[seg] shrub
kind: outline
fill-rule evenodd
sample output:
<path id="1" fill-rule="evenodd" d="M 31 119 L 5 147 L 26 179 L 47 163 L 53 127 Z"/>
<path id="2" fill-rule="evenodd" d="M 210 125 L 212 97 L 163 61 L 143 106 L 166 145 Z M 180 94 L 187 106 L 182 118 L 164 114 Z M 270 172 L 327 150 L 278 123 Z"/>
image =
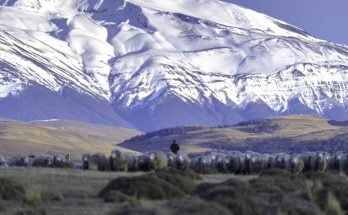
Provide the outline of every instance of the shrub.
<path id="1" fill-rule="evenodd" d="M 42 197 L 44 201 L 53 201 L 60 202 L 64 201 L 64 196 L 59 192 L 46 192 L 42 194 Z"/>
<path id="2" fill-rule="evenodd" d="M 115 179 L 108 184 L 105 188 L 104 187 L 98 196 L 105 198 L 108 193 L 112 191 L 118 191 L 138 199 L 144 198 L 145 199 L 164 199 L 176 197 L 181 197 L 185 195 L 181 189 L 176 187 L 170 183 L 164 180 L 153 175 L 146 175 L 138 177 L 123 177 Z"/>
<path id="3" fill-rule="evenodd" d="M 7 200 L 16 200 L 20 201 L 25 199 L 26 193 L 25 189 L 22 185 L 8 179 L 4 178 L 0 178 L 0 199 Z"/>
<path id="4" fill-rule="evenodd" d="M 201 180 L 202 178 L 198 173 L 190 169 L 183 170 L 179 170 L 176 168 L 166 168 L 158 171 L 155 173 L 161 173 L 163 172 L 172 174 L 176 175 L 180 175 L 188 179 L 193 180 Z"/>
<path id="5" fill-rule="evenodd" d="M 168 182 L 178 189 L 187 194 L 189 194 L 193 192 L 195 188 L 195 183 L 188 177 L 182 174 L 174 173 L 171 171 L 158 171 L 160 172 L 156 172 L 155 176 Z"/>
<path id="6" fill-rule="evenodd" d="M 235 214 L 265 214 L 265 206 L 267 202 L 262 198 L 252 189 L 248 183 L 235 179 L 231 179 L 219 184 L 202 184 L 198 186 L 196 190 L 196 194 L 202 198 L 210 202 L 214 202 L 229 209 L 229 210 Z"/>
<path id="7" fill-rule="evenodd" d="M 59 194 L 54 195 L 51 200 L 53 201 L 60 202 L 64 201 L 64 197 L 61 193 L 57 193 Z"/>
<path id="8" fill-rule="evenodd" d="M 340 175 L 324 173 L 316 172 L 309 172 L 304 174 L 305 177 L 311 180 L 313 180 L 313 182 L 317 184 L 319 183 L 321 186 L 317 187 L 313 186 L 315 187 L 312 189 L 314 193 L 318 192 L 322 189 L 325 189 L 333 195 L 339 202 L 343 210 L 348 210 L 348 182 L 347 177 Z"/>
<path id="9" fill-rule="evenodd" d="M 256 192 L 271 193 L 294 192 L 304 190 L 305 185 L 304 181 L 298 178 L 294 177 L 286 177 L 272 176 L 268 176 L 266 177 L 261 177 L 254 179 L 250 181 L 251 186 L 255 189 Z"/>
<path id="10" fill-rule="evenodd" d="M 114 203 L 128 203 L 132 205 L 136 205 L 137 201 L 133 198 L 121 192 L 117 191 L 111 191 L 105 196 L 104 200 L 105 202 Z"/>

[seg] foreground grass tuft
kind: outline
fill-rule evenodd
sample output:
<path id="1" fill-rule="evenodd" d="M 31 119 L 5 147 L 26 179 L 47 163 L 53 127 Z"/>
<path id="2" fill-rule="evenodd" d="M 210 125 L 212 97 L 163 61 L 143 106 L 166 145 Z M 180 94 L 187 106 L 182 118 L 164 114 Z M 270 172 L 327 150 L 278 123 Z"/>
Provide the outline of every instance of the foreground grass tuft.
<path id="1" fill-rule="evenodd" d="M 43 200 L 41 192 L 39 190 L 32 188 L 27 188 L 25 194 L 24 202 L 30 205 L 37 206 L 41 204 Z"/>
<path id="2" fill-rule="evenodd" d="M 125 194 L 121 192 L 117 191 L 111 191 L 105 196 L 104 200 L 105 202 L 114 203 L 127 203 L 131 205 L 135 205 L 137 204 L 137 200 L 136 199 Z"/>
<path id="3" fill-rule="evenodd" d="M 36 208 L 32 208 L 28 209 L 18 209 L 16 213 L 16 215 L 47 215 L 47 213 L 44 209 Z"/>
<path id="4" fill-rule="evenodd" d="M 0 199 L 5 200 L 12 200 L 21 201 L 25 199 L 26 195 L 26 191 L 24 186 L 11 180 L 4 178 L 0 178 Z"/>
<path id="5" fill-rule="evenodd" d="M 118 178 L 112 181 L 100 192 L 99 196 L 105 199 L 107 198 L 110 192 L 117 191 L 127 195 L 139 199 L 164 199 L 182 197 L 187 194 L 193 193 L 195 186 L 194 180 L 201 178 L 198 174 L 188 170 L 186 171 L 182 171 L 168 168 L 157 172 L 145 175 L 138 177 L 126 177 Z"/>
<path id="6" fill-rule="evenodd" d="M 0 212 L 2 212 L 6 210 L 6 208 L 4 203 L 0 198 Z"/>
<path id="7" fill-rule="evenodd" d="M 134 197 L 138 199 L 153 199 L 151 200 L 160 199 L 166 199 L 170 198 L 181 197 L 186 194 L 180 189 L 176 187 L 170 183 L 164 180 L 153 175 L 145 175 L 138 177 L 124 177 L 118 178 L 112 181 L 100 192 L 99 196 L 105 198 L 110 192 L 114 191 L 118 191 L 127 195 Z"/>

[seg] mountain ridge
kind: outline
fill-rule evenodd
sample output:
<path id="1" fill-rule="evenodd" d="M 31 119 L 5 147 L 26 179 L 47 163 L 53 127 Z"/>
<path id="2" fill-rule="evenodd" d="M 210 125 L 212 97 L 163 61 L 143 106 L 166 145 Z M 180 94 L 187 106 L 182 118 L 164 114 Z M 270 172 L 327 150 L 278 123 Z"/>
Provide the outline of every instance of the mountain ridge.
<path id="1" fill-rule="evenodd" d="M 0 105 L 10 98 L 20 100 L 19 95 L 37 84 L 46 88 L 35 95 L 27 92 L 27 102 L 20 104 L 29 108 L 25 115 L 31 113 L 34 117 L 28 120 L 56 118 L 64 118 L 132 127 L 147 131 L 187 124 L 210 125 L 232 124 L 251 119 L 295 113 L 305 113 L 316 114 L 336 120 L 348 120 L 347 95 L 348 47 L 327 42 L 312 36 L 301 29 L 265 15 L 239 6 L 215 0 L 178 0 L 174 1 L 142 0 L 115 1 L 107 0 L 45 0 L 14 1 L 0 0 L 0 7 L 0 98 Z M 16 117 L 15 108 L 4 111 L 0 109 L 0 114 L 5 117 L 12 116 L 17 119 L 26 119 L 21 116 Z M 46 98 L 42 105 L 43 113 L 33 103 L 38 96 Z M 80 101 L 73 104 L 62 95 L 64 88 L 73 100 Z M 52 97 L 56 108 L 47 109 Z M 11 101 L 8 106 L 22 102 Z M 90 111 L 83 111 L 87 106 Z M 69 114 L 75 109 L 76 114 Z"/>

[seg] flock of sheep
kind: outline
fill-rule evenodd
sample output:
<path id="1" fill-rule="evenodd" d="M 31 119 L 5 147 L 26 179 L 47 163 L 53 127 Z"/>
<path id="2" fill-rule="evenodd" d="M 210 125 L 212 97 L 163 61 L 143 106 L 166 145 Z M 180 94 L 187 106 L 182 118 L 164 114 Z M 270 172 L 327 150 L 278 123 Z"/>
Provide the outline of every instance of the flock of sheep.
<path id="1" fill-rule="evenodd" d="M 70 155 L 66 155 L 65 158 L 59 155 L 50 156 L 46 155 L 37 156 L 33 155 L 28 155 L 30 156 L 16 156 L 12 158 L 7 161 L 3 156 L 0 156 L 0 167 L 4 167 L 8 166 L 13 167 L 13 166 L 22 167 L 62 167 L 68 164 L 73 165 L 70 160 Z"/>
<path id="2" fill-rule="evenodd" d="M 319 152 L 296 154 L 279 153 L 275 154 L 262 154 L 254 152 L 239 152 L 235 151 L 231 152 L 223 151 L 215 152 L 190 158 L 187 154 L 180 152 L 176 154 L 172 153 L 165 153 L 158 151 L 147 152 L 139 156 L 122 152 L 114 149 L 108 157 L 102 154 L 83 154 L 80 162 L 74 163 L 71 162 L 69 156 L 63 158 L 59 155 L 51 156 L 28 156 L 16 157 L 7 161 L 0 155 L 0 166 L 19 166 L 48 167 L 69 167 L 86 170 L 113 171 L 145 171 L 158 170 L 168 167 L 174 167 L 178 169 L 185 169 L 189 168 L 198 171 L 205 169 L 210 169 L 223 173 L 246 174 L 256 174 L 265 169 L 274 168 L 279 168 L 288 170 L 294 173 L 300 173 L 304 171 L 328 171 L 333 170 L 341 172 L 348 172 L 348 153 L 337 152 L 333 153 Z"/>

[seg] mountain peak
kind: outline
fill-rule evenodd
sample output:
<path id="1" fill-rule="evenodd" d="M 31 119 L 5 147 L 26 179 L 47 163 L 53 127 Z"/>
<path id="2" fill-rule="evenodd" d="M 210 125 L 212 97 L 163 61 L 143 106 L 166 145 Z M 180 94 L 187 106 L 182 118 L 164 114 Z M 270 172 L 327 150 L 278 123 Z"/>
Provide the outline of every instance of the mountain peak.
<path id="1" fill-rule="evenodd" d="M 37 93 L 43 93 L 44 89 L 50 91 L 44 96 L 52 96 L 63 105 L 57 105 L 58 109 L 47 110 L 45 117 L 67 117 L 74 119 L 74 113 L 66 112 L 72 108 L 84 115 L 79 118 L 91 120 L 86 114 L 94 114 L 84 109 L 92 108 L 98 116 L 92 119 L 98 121 L 100 113 L 113 111 L 112 117 L 124 123 L 126 121 L 143 130 L 149 130 L 185 124 L 199 124 L 210 125 L 229 124 L 249 119 L 291 113 L 310 113 L 334 118 L 348 119 L 346 95 L 348 50 L 346 46 L 336 45 L 313 37 L 304 31 L 286 23 L 257 12 L 235 5 L 215 0 L 116 0 L 0 0 L 0 75 L 0 102 L 10 98 L 20 100 L 20 95 L 34 96 L 30 93 L 25 94 L 26 90 L 41 86 Z M 73 105 L 67 100 L 79 95 L 88 100 L 81 105 L 75 104 L 69 108 L 64 105 Z M 33 108 L 29 98 L 27 105 L 33 116 L 40 116 L 38 107 Z M 13 115 L 20 119 L 26 118 L 7 111 L 3 116 Z M 67 95 L 58 89 L 69 89 Z M 101 101 L 103 108 L 97 108 Z"/>

